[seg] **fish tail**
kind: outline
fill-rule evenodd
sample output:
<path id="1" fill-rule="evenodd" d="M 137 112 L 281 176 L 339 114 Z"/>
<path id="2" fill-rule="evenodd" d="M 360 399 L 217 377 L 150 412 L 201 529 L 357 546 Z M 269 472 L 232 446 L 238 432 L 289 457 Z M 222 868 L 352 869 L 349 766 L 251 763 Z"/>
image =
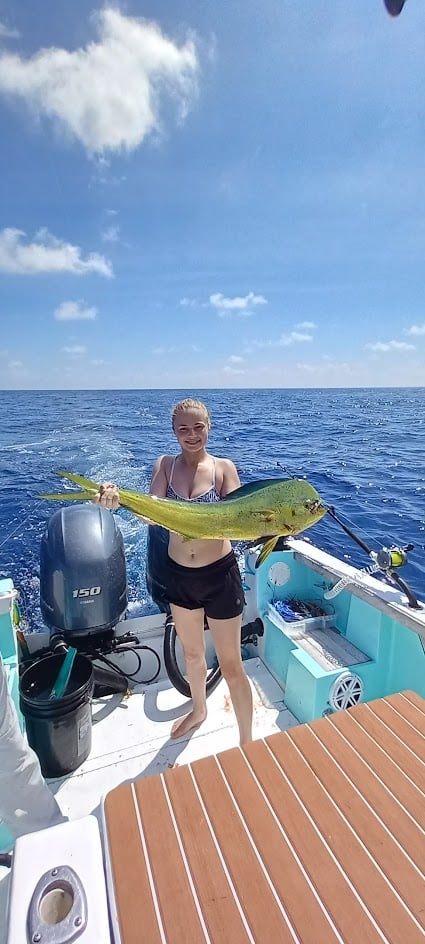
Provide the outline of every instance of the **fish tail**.
<path id="1" fill-rule="evenodd" d="M 77 485 L 89 492 L 96 493 L 99 491 L 99 485 L 93 481 L 78 474 L 68 473 L 70 472 L 60 471 L 56 470 L 54 474 L 67 479 Z"/>
<path id="2" fill-rule="evenodd" d="M 64 501 L 77 501 L 81 502 L 86 501 L 91 501 L 93 498 L 93 491 L 80 491 L 76 492 L 69 491 L 62 493 L 43 494 L 36 496 L 38 499 Z"/>
<path id="3" fill-rule="evenodd" d="M 48 493 L 37 496 L 39 499 L 62 501 L 87 501 L 92 500 L 94 495 L 99 491 L 99 486 L 94 482 L 77 474 L 70 473 L 62 471 L 55 471 L 55 474 L 69 480 L 80 487 L 84 490 L 76 492 L 69 491 L 61 493 Z"/>

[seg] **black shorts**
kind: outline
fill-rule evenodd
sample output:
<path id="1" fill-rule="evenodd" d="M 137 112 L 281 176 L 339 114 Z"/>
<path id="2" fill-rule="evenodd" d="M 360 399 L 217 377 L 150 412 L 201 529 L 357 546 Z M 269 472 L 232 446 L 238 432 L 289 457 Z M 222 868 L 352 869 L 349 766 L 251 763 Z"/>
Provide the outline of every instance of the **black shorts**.
<path id="1" fill-rule="evenodd" d="M 210 564 L 200 567 L 189 567 L 178 564 L 169 557 L 167 561 L 166 576 L 166 594 L 169 602 L 187 609 L 204 609 L 205 615 L 214 619 L 229 619 L 240 615 L 244 607 L 244 596 L 240 571 L 233 550 L 224 557 Z"/>

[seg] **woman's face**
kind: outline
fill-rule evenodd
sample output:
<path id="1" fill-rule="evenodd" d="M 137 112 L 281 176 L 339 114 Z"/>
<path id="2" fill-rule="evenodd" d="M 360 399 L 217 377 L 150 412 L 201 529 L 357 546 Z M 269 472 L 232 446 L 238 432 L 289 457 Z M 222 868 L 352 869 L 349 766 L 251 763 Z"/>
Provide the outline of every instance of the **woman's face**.
<path id="1" fill-rule="evenodd" d="M 209 427 L 208 419 L 203 411 L 199 409 L 192 409 L 190 410 L 180 411 L 175 415 L 174 420 L 173 428 L 181 449 L 190 453 L 199 451 L 205 447 L 208 439 Z"/>

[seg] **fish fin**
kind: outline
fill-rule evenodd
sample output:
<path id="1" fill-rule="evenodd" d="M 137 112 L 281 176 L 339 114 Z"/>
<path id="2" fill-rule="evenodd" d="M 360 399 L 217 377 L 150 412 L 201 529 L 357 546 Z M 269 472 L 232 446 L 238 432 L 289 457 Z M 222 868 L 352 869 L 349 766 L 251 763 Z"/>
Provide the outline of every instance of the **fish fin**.
<path id="1" fill-rule="evenodd" d="M 249 513 L 253 516 L 255 516 L 260 518 L 266 522 L 272 522 L 275 516 L 275 512 L 271 509 L 262 509 L 264 510 L 252 511 Z"/>
<path id="2" fill-rule="evenodd" d="M 255 566 L 256 570 L 266 559 L 273 550 L 279 538 L 279 535 L 276 535 L 271 538 L 265 542 L 259 555 L 256 562 Z"/>
<path id="3" fill-rule="evenodd" d="M 69 473 L 69 472 L 55 470 L 55 474 L 59 476 L 67 479 L 79 486 L 87 491 L 90 491 L 94 494 L 99 491 L 99 485 L 93 481 L 78 474 Z"/>
<path id="4" fill-rule="evenodd" d="M 78 491 L 78 492 L 69 491 L 62 493 L 43 494 L 36 496 L 38 499 L 62 501 L 77 501 L 81 502 L 86 501 L 91 501 L 93 497 L 93 492 Z"/>
<path id="5" fill-rule="evenodd" d="M 245 484 L 241 486 L 237 489 L 229 493 L 220 500 L 222 501 L 228 501 L 244 497 L 251 494 L 255 493 L 263 488 L 273 485 L 280 484 L 286 480 L 281 478 L 279 479 L 267 479 Z"/>

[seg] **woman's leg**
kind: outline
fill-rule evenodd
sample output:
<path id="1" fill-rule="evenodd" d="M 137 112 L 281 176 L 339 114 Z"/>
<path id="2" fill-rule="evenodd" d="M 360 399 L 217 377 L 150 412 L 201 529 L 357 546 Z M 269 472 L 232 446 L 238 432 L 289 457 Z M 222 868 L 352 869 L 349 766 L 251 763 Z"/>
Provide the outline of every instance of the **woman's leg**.
<path id="1" fill-rule="evenodd" d="M 228 685 L 230 695 L 238 724 L 240 737 L 240 744 L 242 745 L 252 740 L 252 712 L 253 712 L 251 687 L 244 669 L 241 654 L 241 633 L 242 617 L 238 616 L 230 619 L 214 619 L 208 616 L 208 622 L 222 673 Z"/>
<path id="2" fill-rule="evenodd" d="M 191 691 L 192 705 L 192 711 L 182 719 L 178 719 L 173 726 L 171 733 L 172 738 L 181 737 L 200 725 L 205 719 L 207 714 L 206 699 L 206 682 L 207 670 L 205 654 L 204 619 L 204 609 L 189 610 L 171 603 L 171 611 L 177 633 L 183 648 L 186 665 L 186 670 Z"/>

